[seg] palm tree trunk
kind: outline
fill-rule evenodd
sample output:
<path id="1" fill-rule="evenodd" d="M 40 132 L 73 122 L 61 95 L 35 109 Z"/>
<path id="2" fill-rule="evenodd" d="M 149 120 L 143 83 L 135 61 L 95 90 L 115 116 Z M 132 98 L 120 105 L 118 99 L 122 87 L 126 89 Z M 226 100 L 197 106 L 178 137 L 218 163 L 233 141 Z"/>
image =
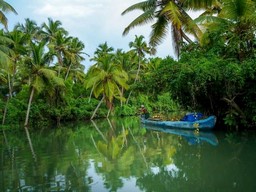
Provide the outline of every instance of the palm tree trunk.
<path id="1" fill-rule="evenodd" d="M 65 78 L 65 82 L 66 81 L 69 75 L 69 74 L 71 67 L 72 64 L 70 64 L 67 71 Z"/>
<path id="2" fill-rule="evenodd" d="M 9 97 L 7 97 L 7 100 L 5 105 L 3 117 L 2 122 L 2 126 L 3 124 L 4 126 L 5 122 L 7 111 L 9 101 Z"/>
<path id="3" fill-rule="evenodd" d="M 104 94 L 101 100 L 95 109 L 93 113 L 93 114 L 90 119 L 92 120 L 96 114 L 96 113 L 98 110 L 98 109 L 102 103 L 105 97 Z"/>
<path id="4" fill-rule="evenodd" d="M 30 94 L 30 96 L 27 110 L 26 117 L 24 125 L 26 128 L 28 125 L 29 115 L 32 101 L 34 94 L 35 89 L 33 86 Z"/>
<path id="5" fill-rule="evenodd" d="M 136 75 L 134 82 L 135 83 L 136 83 L 138 79 L 141 66 L 140 61 L 140 55 L 138 58 L 138 67 Z M 132 91 L 130 91 L 130 92 L 127 99 L 126 104 L 128 104 Z"/>
<path id="6" fill-rule="evenodd" d="M 108 111 L 107 118 L 109 118 L 109 116 L 112 110 L 112 105 L 111 105 Z"/>
<path id="7" fill-rule="evenodd" d="M 13 75 L 11 80 L 10 74 L 8 71 L 8 75 L 7 78 L 8 76 L 8 81 L 9 95 L 8 94 L 7 98 L 4 111 L 2 122 L 2 125 L 4 125 L 6 117 L 7 111 L 9 100 L 11 97 L 12 99 L 12 91 L 13 83 L 14 79 L 13 81 L 14 76 Z"/>
<path id="8" fill-rule="evenodd" d="M 127 98 L 126 103 L 127 105 L 129 102 L 129 100 L 132 92 L 131 90 Z"/>
<path id="9" fill-rule="evenodd" d="M 138 67 L 135 79 L 134 84 L 138 79 L 141 66 L 140 59 L 140 55 L 138 58 Z"/>
<path id="10" fill-rule="evenodd" d="M 88 103 L 90 103 L 91 99 L 93 93 L 94 87 L 95 84 L 94 84 L 91 90 L 89 98 Z"/>
<path id="11" fill-rule="evenodd" d="M 8 73 L 8 81 L 9 93 L 9 97 L 12 98 L 12 91 L 11 80 L 9 72 Z"/>
<path id="12" fill-rule="evenodd" d="M 121 97 L 123 97 L 124 93 L 124 88 L 122 86 L 121 91 Z M 123 106 L 123 102 L 122 99 L 120 100 L 121 108 Z"/>
<path id="13" fill-rule="evenodd" d="M 60 55 L 62 54 L 60 53 L 59 52 L 58 59 L 59 64 L 58 68 L 59 66 L 58 71 L 58 77 L 60 77 L 61 67 L 62 69 L 63 63 L 62 59 Z"/>

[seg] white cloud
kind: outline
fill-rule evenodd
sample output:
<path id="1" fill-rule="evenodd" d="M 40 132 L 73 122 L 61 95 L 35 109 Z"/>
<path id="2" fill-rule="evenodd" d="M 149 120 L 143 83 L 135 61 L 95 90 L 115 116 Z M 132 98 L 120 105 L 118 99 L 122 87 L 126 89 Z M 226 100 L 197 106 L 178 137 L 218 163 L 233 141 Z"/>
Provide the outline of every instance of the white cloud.
<path id="1" fill-rule="evenodd" d="M 63 19 L 68 18 L 73 18 L 82 19 L 91 15 L 98 9 L 103 6 L 101 4 L 95 3 L 91 3 L 87 1 L 76 0 L 74 1 L 66 1 L 55 0 L 51 1 L 44 1 L 41 6 L 42 7 L 35 7 L 35 9 L 34 13 L 37 15 L 50 17 L 61 18 Z"/>

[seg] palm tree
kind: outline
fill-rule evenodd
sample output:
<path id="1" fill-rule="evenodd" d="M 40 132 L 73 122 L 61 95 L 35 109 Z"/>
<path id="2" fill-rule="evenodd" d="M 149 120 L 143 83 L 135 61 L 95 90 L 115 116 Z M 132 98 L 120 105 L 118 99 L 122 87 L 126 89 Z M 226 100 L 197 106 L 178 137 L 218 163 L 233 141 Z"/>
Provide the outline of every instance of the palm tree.
<path id="1" fill-rule="evenodd" d="M 109 47 L 106 41 L 105 43 L 103 43 L 99 45 L 94 53 L 94 57 L 91 59 L 89 60 L 94 61 L 96 62 L 97 65 L 97 62 L 100 58 L 101 57 L 102 57 L 113 52 L 114 50 L 114 48 L 113 47 Z M 89 100 L 89 102 L 90 102 L 93 92 L 94 88 L 94 84 L 91 89 Z M 92 74 L 90 72 L 92 68 L 91 67 L 88 71 L 88 74 Z M 90 78 L 89 75 L 88 77 Z"/>
<path id="2" fill-rule="evenodd" d="M 59 77 L 64 64 L 63 63 L 65 52 L 69 52 L 68 51 L 69 44 L 71 37 L 68 36 L 68 32 L 63 28 L 61 27 L 62 23 L 59 21 L 54 21 L 50 18 L 48 18 L 48 25 L 45 23 L 42 24 L 42 33 L 41 31 L 44 40 L 48 42 L 49 42 L 48 47 L 52 53 L 53 54 L 57 57 L 58 63 L 58 77 Z"/>
<path id="3" fill-rule="evenodd" d="M 90 68 L 88 76 L 90 76 L 89 77 L 86 83 L 86 88 L 93 88 L 93 92 L 96 98 L 98 98 L 102 94 L 102 98 L 100 102 L 94 111 L 92 116 L 91 119 L 93 119 L 99 107 L 104 100 L 105 100 L 106 104 L 109 109 L 109 113 L 112 109 L 113 105 L 113 100 L 114 98 L 123 99 L 122 96 L 120 87 L 122 87 L 126 89 L 128 89 L 128 85 L 126 83 L 128 79 L 128 75 L 127 74 L 120 66 L 115 63 L 114 62 L 114 55 L 112 54 L 107 54 L 97 59 L 97 63 Z"/>
<path id="4" fill-rule="evenodd" d="M 94 53 L 94 57 L 90 60 L 93 61 L 97 61 L 98 59 L 99 58 L 105 55 L 113 52 L 114 50 L 114 48 L 113 47 L 109 47 L 107 43 L 107 42 L 100 44 Z"/>
<path id="5" fill-rule="evenodd" d="M 144 40 L 144 36 L 137 36 L 136 34 L 134 41 L 129 43 L 129 47 L 133 49 L 130 50 L 130 52 L 136 53 L 135 54 L 138 59 L 138 65 L 134 82 L 135 83 L 137 82 L 139 78 L 139 74 L 141 69 L 141 62 L 143 58 L 144 58 L 146 54 L 149 54 L 154 53 L 154 49 L 148 46 L 146 42 Z M 132 92 L 131 90 L 127 99 L 127 104 L 129 101 L 130 96 Z"/>
<path id="6" fill-rule="evenodd" d="M 137 73 L 137 69 L 134 68 L 135 65 L 137 67 L 136 63 L 137 63 L 136 57 L 135 57 L 133 52 L 124 52 L 123 50 L 119 49 L 117 49 L 116 53 L 115 51 L 115 56 L 114 61 L 118 65 L 127 73 L 130 82 L 133 79 L 135 79 Z M 123 87 L 121 89 L 122 96 L 124 95 L 124 91 L 125 91 Z M 123 105 L 123 101 L 121 99 L 121 106 Z"/>
<path id="7" fill-rule="evenodd" d="M 16 78 L 19 68 L 19 63 L 23 62 L 22 61 L 22 59 L 27 53 L 27 39 L 26 34 L 25 34 L 22 32 L 15 29 L 12 31 L 7 33 L 6 35 L 13 43 L 9 45 L 9 48 L 13 51 L 11 52 L 10 53 L 10 58 L 11 62 L 8 69 L 9 75 L 10 76 L 8 79 L 9 92 L 10 98 L 12 95 L 13 90 L 14 92 L 14 82 Z"/>
<path id="8" fill-rule="evenodd" d="M 8 20 L 6 16 L 5 15 L 6 13 L 11 12 L 17 14 L 16 10 L 9 4 L 3 0 L 1 0 L 0 3 L 0 23 L 2 23 L 7 30 L 8 26 Z"/>
<path id="9" fill-rule="evenodd" d="M 25 22 L 24 24 L 18 23 L 14 28 L 14 30 L 17 30 L 22 32 L 26 35 L 27 41 L 28 43 L 33 42 L 37 42 L 41 41 L 41 37 L 40 32 L 41 31 L 36 22 L 27 18 L 26 20 L 25 18 Z"/>
<path id="10" fill-rule="evenodd" d="M 62 27 L 60 26 L 62 25 L 61 21 L 58 20 L 54 21 L 50 18 L 48 18 L 48 23 L 49 24 L 43 23 L 41 27 L 43 29 L 42 31 L 42 35 L 45 37 L 43 38 L 49 42 L 54 42 L 56 39 L 57 33 L 61 31 L 62 34 L 66 36 L 68 35 L 68 32 Z"/>
<path id="11" fill-rule="evenodd" d="M 185 34 L 187 33 L 193 35 L 197 39 L 201 38 L 202 33 L 199 27 L 195 23 L 191 17 L 187 14 L 186 10 L 193 9 L 197 9 L 207 7 L 212 4 L 213 0 L 187 0 L 189 1 L 181 0 L 147 0 L 142 2 L 137 3 L 127 8 L 122 14 L 123 15 L 135 10 L 143 11 L 143 13 L 136 18 L 127 26 L 123 32 L 123 36 L 124 35 L 128 34 L 131 29 L 137 26 L 147 24 L 150 22 L 154 22 L 151 26 L 152 30 L 150 35 L 150 39 L 149 44 L 154 47 L 160 44 L 164 39 L 168 33 L 169 25 L 171 26 L 171 30 L 173 43 L 176 53 L 179 57 L 180 52 L 180 48 L 181 44 L 184 40 L 190 43 L 192 40 Z"/>
<path id="12" fill-rule="evenodd" d="M 65 54 L 66 62 L 64 62 L 64 65 L 67 65 L 67 71 L 65 76 L 65 80 L 68 78 L 69 74 L 73 66 L 74 71 L 83 71 L 84 69 L 84 65 L 81 64 L 82 61 L 86 59 L 85 58 L 81 56 L 84 54 L 88 56 L 90 56 L 89 55 L 83 52 L 84 47 L 85 47 L 83 43 L 77 38 L 71 38 L 69 42 L 68 51 L 64 52 L 67 54 Z"/>
<path id="13" fill-rule="evenodd" d="M 31 54 L 26 58 L 25 63 L 27 66 L 29 71 L 28 71 L 30 75 L 30 80 L 29 85 L 31 89 L 30 91 L 30 95 L 28 103 L 27 111 L 24 126 L 27 127 L 28 125 L 29 116 L 31 105 L 35 92 L 40 93 L 44 88 L 46 83 L 48 83 L 52 84 L 56 86 L 64 86 L 64 81 L 56 76 L 56 72 L 53 70 L 49 68 L 49 65 L 52 60 L 52 56 L 46 53 L 44 53 L 45 49 L 45 42 L 42 42 L 37 45 L 32 43 L 30 44 Z"/>
<path id="14" fill-rule="evenodd" d="M 144 36 L 140 35 L 140 36 L 135 35 L 135 39 L 134 41 L 129 43 L 129 47 L 132 49 L 130 51 L 135 53 L 137 55 L 138 59 L 138 66 L 136 75 L 134 84 L 138 79 L 139 75 L 139 74 L 141 67 L 141 62 L 142 58 L 144 58 L 146 54 L 150 54 L 154 53 L 154 49 L 148 46 L 146 42 L 144 40 Z"/>

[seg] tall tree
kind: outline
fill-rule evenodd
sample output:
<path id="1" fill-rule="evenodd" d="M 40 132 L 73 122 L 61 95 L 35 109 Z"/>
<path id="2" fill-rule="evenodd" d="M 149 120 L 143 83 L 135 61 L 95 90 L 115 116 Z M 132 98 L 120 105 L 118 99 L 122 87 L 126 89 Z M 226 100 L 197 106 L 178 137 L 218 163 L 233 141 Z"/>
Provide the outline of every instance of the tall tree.
<path id="1" fill-rule="evenodd" d="M 136 57 L 138 58 L 137 63 L 138 66 L 137 67 L 136 75 L 134 81 L 135 84 L 137 82 L 139 78 L 139 74 L 141 69 L 142 59 L 146 56 L 144 55 L 154 53 L 154 48 L 149 47 L 147 44 L 144 40 L 144 36 L 137 36 L 136 34 L 134 41 L 129 43 L 129 47 L 132 49 L 130 51 L 134 53 L 135 53 Z M 127 104 L 129 101 L 130 96 L 132 92 L 131 90 L 127 99 Z"/>
<path id="2" fill-rule="evenodd" d="M 8 81 L 9 91 L 9 95 L 12 96 L 12 92 L 14 91 L 14 82 L 18 73 L 20 65 L 21 62 L 22 64 L 22 60 L 27 53 L 27 47 L 28 47 L 27 43 L 28 43 L 26 35 L 22 32 L 18 30 L 14 29 L 13 31 L 9 32 L 6 34 L 9 39 L 11 39 L 13 43 L 9 45 L 9 47 L 12 51 L 10 54 L 10 58 L 11 62 L 8 67 L 9 76 Z"/>
<path id="3" fill-rule="evenodd" d="M 68 32 L 63 28 L 61 27 L 62 23 L 59 21 L 54 21 L 50 18 L 48 18 L 48 24 L 44 23 L 42 25 L 42 32 L 43 38 L 48 42 L 48 47 L 52 53 L 56 56 L 58 61 L 57 65 L 58 69 L 58 76 L 60 77 L 61 70 L 63 69 L 63 64 L 65 52 L 69 51 L 68 50 L 68 44 L 71 38 L 71 37 L 68 36 Z"/>
<path id="4" fill-rule="evenodd" d="M 86 83 L 86 88 L 93 88 L 93 92 L 96 98 L 102 95 L 102 99 L 101 101 L 105 100 L 107 107 L 111 110 L 113 106 L 113 100 L 114 98 L 123 99 L 122 96 L 121 89 L 119 88 L 124 87 L 126 90 L 128 87 L 127 83 L 128 77 L 127 73 L 118 65 L 114 62 L 114 55 L 112 54 L 108 54 L 99 58 L 96 64 L 92 66 L 90 70 L 89 77 Z M 101 102 L 100 102 L 96 109 L 95 109 L 91 119 L 93 119 Z"/>
<path id="5" fill-rule="evenodd" d="M 29 71 L 30 77 L 29 87 L 31 88 L 30 91 L 30 95 L 28 103 L 27 111 L 24 126 L 27 127 L 28 125 L 30 109 L 31 109 L 31 105 L 35 92 L 40 93 L 44 88 L 46 83 L 48 83 L 52 84 L 56 86 L 64 86 L 64 81 L 56 76 L 56 72 L 53 70 L 49 68 L 50 63 L 52 59 L 51 55 L 45 53 L 45 42 L 42 42 L 37 45 L 32 43 L 30 44 L 31 54 L 26 58 L 25 63 L 27 66 Z"/>
<path id="6" fill-rule="evenodd" d="M 68 51 L 66 51 L 66 55 L 65 56 L 66 60 L 65 60 L 64 64 L 67 69 L 66 71 L 65 80 L 67 79 L 71 71 L 73 70 L 73 72 L 83 71 L 85 66 L 80 63 L 85 59 L 82 55 L 86 55 L 89 56 L 89 55 L 83 52 L 84 47 L 85 47 L 83 43 L 77 38 L 71 38 L 69 42 Z"/>

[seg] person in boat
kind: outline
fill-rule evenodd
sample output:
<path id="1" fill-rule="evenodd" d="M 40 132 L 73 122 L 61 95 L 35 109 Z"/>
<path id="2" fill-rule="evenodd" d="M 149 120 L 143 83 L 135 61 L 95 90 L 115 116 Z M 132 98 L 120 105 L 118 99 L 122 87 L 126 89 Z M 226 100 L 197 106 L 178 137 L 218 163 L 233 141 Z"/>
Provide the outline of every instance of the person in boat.
<path id="1" fill-rule="evenodd" d="M 148 119 L 150 115 L 149 114 L 148 110 L 146 109 L 144 105 L 141 105 L 140 112 L 142 118 Z"/>

